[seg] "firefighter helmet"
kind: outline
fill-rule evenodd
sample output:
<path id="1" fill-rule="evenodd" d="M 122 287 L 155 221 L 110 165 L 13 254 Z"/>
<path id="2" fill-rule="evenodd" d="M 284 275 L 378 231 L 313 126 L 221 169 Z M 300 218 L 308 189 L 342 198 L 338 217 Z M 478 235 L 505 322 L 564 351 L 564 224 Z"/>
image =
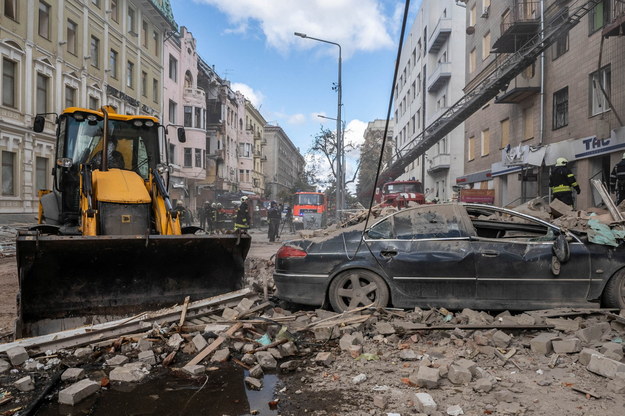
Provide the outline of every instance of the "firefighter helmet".
<path id="1" fill-rule="evenodd" d="M 566 166 L 568 162 L 569 161 L 565 158 L 562 157 L 558 158 L 556 162 L 556 166 Z"/>

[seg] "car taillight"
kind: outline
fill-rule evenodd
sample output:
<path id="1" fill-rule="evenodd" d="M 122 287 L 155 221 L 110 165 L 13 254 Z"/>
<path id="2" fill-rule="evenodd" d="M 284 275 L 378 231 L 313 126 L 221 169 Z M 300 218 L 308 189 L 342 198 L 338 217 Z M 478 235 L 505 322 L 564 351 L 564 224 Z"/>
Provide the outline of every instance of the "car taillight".
<path id="1" fill-rule="evenodd" d="M 277 257 L 282 259 L 285 258 L 302 257 L 306 257 L 307 255 L 306 251 L 305 251 L 301 249 L 290 246 L 282 246 L 278 251 L 276 255 Z"/>

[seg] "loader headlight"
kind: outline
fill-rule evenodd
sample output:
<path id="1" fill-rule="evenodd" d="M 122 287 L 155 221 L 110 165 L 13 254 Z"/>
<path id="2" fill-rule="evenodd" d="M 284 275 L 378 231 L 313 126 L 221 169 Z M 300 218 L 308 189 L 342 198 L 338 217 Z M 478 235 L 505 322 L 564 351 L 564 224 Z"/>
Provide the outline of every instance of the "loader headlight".
<path id="1" fill-rule="evenodd" d="M 70 168 L 73 164 L 73 160 L 70 158 L 58 158 L 56 164 L 60 167 L 66 168 Z"/>

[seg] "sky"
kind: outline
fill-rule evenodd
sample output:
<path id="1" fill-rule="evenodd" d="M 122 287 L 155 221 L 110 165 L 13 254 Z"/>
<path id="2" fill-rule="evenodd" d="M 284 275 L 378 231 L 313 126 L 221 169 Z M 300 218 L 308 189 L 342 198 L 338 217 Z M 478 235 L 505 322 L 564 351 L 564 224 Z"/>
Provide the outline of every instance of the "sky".
<path id="1" fill-rule="evenodd" d="M 363 140 L 363 133 L 369 121 L 386 118 L 405 1 L 393 0 L 170 0 L 176 22 L 190 31 L 196 39 L 198 54 L 210 65 L 214 65 L 218 75 L 230 81 L 232 89 L 241 91 L 259 110 L 268 123 L 281 126 L 302 155 L 306 155 L 316 134 L 320 132 L 321 126 L 336 131 L 336 121 L 319 118 L 319 114 L 336 119 L 338 98 L 333 88 L 338 79 L 338 46 L 293 36 L 295 31 L 340 44 L 342 49 L 342 117 L 346 125 L 345 141 L 360 144 Z M 347 154 L 347 180 L 352 177 L 358 154 Z M 410 10 L 415 10 L 421 0 L 412 0 Z"/>

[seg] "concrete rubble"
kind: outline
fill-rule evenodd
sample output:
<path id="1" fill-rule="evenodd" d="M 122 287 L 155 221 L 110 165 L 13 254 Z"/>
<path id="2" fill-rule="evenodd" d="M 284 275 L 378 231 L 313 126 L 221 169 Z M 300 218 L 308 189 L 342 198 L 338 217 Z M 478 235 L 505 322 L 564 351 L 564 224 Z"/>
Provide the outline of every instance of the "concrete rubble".
<path id="1" fill-rule="evenodd" d="M 279 405 L 312 415 L 411 414 L 443 415 L 482 414 L 522 415 L 527 414 L 619 414 L 625 405 L 625 366 L 623 343 L 625 336 L 625 311 L 586 310 L 568 309 L 492 314 L 468 309 L 458 311 L 416 308 L 410 311 L 375 309 L 339 314 L 328 311 L 290 311 L 251 295 L 217 308 L 200 319 L 154 325 L 141 333 L 134 333 L 71 348 L 50 349 L 44 352 L 35 348 L 15 347 L 0 355 L 0 380 L 13 398 L 35 393 L 53 373 L 62 369 L 55 400 L 72 406 L 115 385 L 142 383 L 165 372 L 202 380 L 220 366 L 239 366 L 245 370 L 244 383 L 247 389 L 262 390 L 267 388 L 263 380 L 267 374 L 279 374 L 283 388 L 272 393 Z M 321 412 L 321 403 L 329 413 Z"/>

